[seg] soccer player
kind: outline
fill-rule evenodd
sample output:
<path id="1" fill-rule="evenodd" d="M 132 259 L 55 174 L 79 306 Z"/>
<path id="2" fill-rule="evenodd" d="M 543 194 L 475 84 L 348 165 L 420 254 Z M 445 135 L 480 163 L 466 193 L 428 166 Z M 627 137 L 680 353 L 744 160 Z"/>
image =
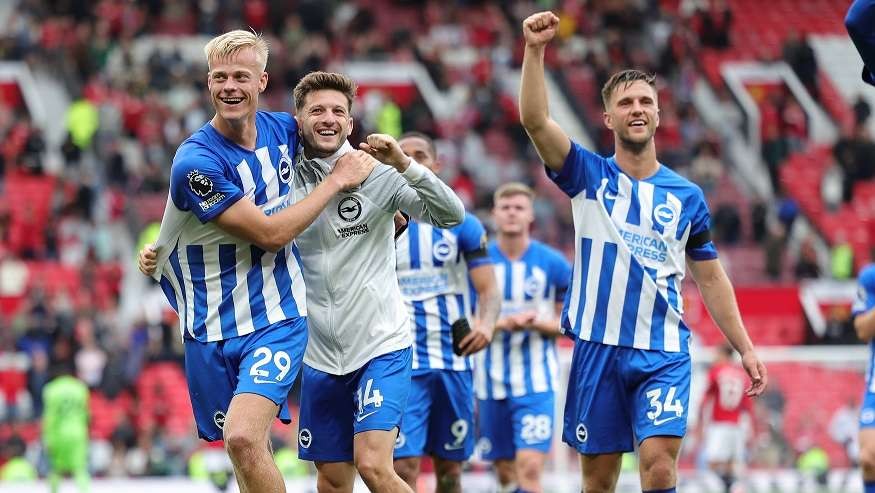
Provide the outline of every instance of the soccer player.
<path id="1" fill-rule="evenodd" d="M 472 213 L 466 213 L 463 223 L 450 229 L 442 229 L 416 221 L 410 221 L 407 231 L 396 240 L 396 270 L 401 290 L 413 327 L 412 367 L 413 371 L 411 390 L 394 453 L 396 471 L 415 490 L 419 474 L 421 456 L 427 454 L 434 458 L 437 492 L 461 492 L 462 463 L 472 455 L 474 444 L 474 403 L 471 355 L 485 347 L 491 339 L 500 304 L 494 272 L 486 248 L 486 232 L 480 221 Z M 410 132 L 401 136 L 399 143 L 403 152 L 436 173 L 440 166 L 432 139 L 422 133 Z M 473 330 L 460 341 L 462 356 L 454 354 L 451 324 L 461 318 L 468 319 Z M 473 317 L 476 302 L 477 316 Z"/>
<path id="2" fill-rule="evenodd" d="M 860 450 L 860 461 L 864 486 L 864 493 L 875 493 L 875 379 L 872 374 L 875 370 L 875 366 L 870 362 L 860 417 L 860 430 L 859 434 Z M 857 334 L 860 339 L 868 342 L 874 359 L 875 357 L 875 314 L 875 264 L 869 264 L 862 269 L 858 276 L 858 295 L 852 308 L 853 324 Z"/>
<path id="3" fill-rule="evenodd" d="M 199 435 L 208 442 L 223 438 L 242 492 L 285 492 L 284 482 L 269 450 L 269 428 L 276 415 L 288 423 L 287 395 L 300 368 L 307 337 L 305 289 L 297 250 L 290 242 L 311 223 L 338 192 L 358 185 L 373 169 L 375 161 L 364 152 L 349 153 L 309 195 L 295 203 L 291 183 L 298 140 L 298 125 L 288 114 L 258 111 L 258 96 L 266 87 L 268 46 L 260 36 L 240 29 L 213 38 L 204 48 L 209 67 L 208 88 L 216 113 L 213 119 L 181 144 L 173 160 L 169 195 L 157 243 L 140 251 L 140 270 L 155 277 L 178 315 L 185 347 L 186 375 Z"/>
<path id="4" fill-rule="evenodd" d="M 546 245 L 530 238 L 529 231 L 534 218 L 533 203 L 534 191 L 522 183 L 507 183 L 494 192 L 493 216 L 497 232 L 496 240 L 490 243 L 488 250 L 493 261 L 502 301 L 501 317 L 497 325 L 498 333 L 487 350 L 477 355 L 475 387 L 479 405 L 478 428 L 484 459 L 493 460 L 501 492 L 542 492 L 541 476 L 545 460 L 552 444 L 558 368 L 555 337 L 560 333 L 559 315 L 571 274 L 571 267 L 562 254 Z"/>
<path id="5" fill-rule="evenodd" d="M 865 82 L 875 86 L 875 77 L 872 72 L 875 68 L 875 0 L 854 0 L 847 13 L 845 20 L 845 25 L 851 39 L 854 43 L 864 63 L 862 77 Z"/>
<path id="6" fill-rule="evenodd" d="M 562 329 L 576 338 L 565 410 L 563 439 L 580 453 L 585 492 L 610 491 L 616 486 L 622 452 L 631 451 L 637 439 L 642 489 L 646 492 L 675 492 L 676 460 L 685 430 L 691 370 L 689 352 L 690 330 L 682 319 L 681 282 L 688 266 L 713 318 L 740 356 L 751 381 L 747 395 L 760 395 L 767 384 L 766 369 L 758 358 L 742 322 L 730 282 L 721 265 L 709 234 L 709 213 L 701 189 L 657 161 L 653 136 L 659 123 L 658 102 L 653 77 L 631 69 L 614 74 L 603 87 L 604 123 L 614 133 L 615 155 L 606 159 L 574 143 L 548 114 L 543 62 L 545 48 L 556 32 L 560 19 L 549 11 L 530 15 L 523 23 L 525 46 L 520 94 L 521 122 L 546 166 L 549 177 L 571 198 L 575 229 L 574 272 L 562 316 Z"/>
<path id="7" fill-rule="evenodd" d="M 43 387 L 43 397 L 44 408 L 42 420 L 42 435 L 49 464 L 49 480 L 51 492 L 55 493 L 59 490 L 61 475 L 68 473 L 72 474 L 80 492 L 87 492 L 90 488 L 90 477 L 87 464 L 89 443 L 88 427 L 89 419 L 89 391 L 85 383 L 73 376 L 71 368 L 63 365 L 56 368 L 58 375 Z"/>
<path id="8" fill-rule="evenodd" d="M 299 451 L 301 459 L 315 461 L 318 473 L 317 484 L 320 492 L 352 492 L 356 469 L 368 487 L 374 492 L 397 492 L 412 491 L 393 469 L 393 450 L 410 389 L 412 331 L 395 270 L 395 211 L 404 211 L 416 221 L 424 221 L 440 228 L 453 227 L 464 220 L 464 207 L 454 192 L 426 167 L 407 156 L 393 137 L 375 133 L 359 146 L 381 162 L 361 186 L 334 199 L 316 221 L 296 238 L 306 278 L 310 329 L 302 376 Z M 353 150 L 347 139 L 353 127 L 351 111 L 357 87 L 349 77 L 336 73 L 314 72 L 304 77 L 294 89 L 295 116 L 301 130 L 304 150 L 294 172 L 295 194 L 300 197 L 312 192 L 332 170 L 337 159 Z"/>
<path id="9" fill-rule="evenodd" d="M 710 469 L 719 476 L 725 487 L 725 491 L 729 493 L 736 478 L 736 466 L 741 464 L 744 458 L 744 445 L 747 431 L 741 420 L 745 414 L 748 420 L 753 417 L 752 400 L 743 394 L 747 376 L 743 370 L 733 361 L 734 351 L 728 344 L 721 344 L 715 351 L 716 357 L 709 371 L 707 387 L 701 405 L 699 427 L 704 430 L 704 453 Z"/>

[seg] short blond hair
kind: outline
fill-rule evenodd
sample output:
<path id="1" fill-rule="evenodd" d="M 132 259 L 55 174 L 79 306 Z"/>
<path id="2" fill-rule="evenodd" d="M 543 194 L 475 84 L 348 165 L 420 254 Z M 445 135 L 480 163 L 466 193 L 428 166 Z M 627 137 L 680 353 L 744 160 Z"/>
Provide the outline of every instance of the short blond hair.
<path id="1" fill-rule="evenodd" d="M 525 195 L 533 202 L 536 195 L 532 188 L 520 182 L 511 182 L 502 185 L 494 192 L 493 199 L 493 203 L 497 203 L 499 199 L 500 199 L 516 195 Z"/>
<path id="2" fill-rule="evenodd" d="M 244 48 L 251 47 L 254 49 L 258 63 L 262 72 L 265 70 L 268 58 L 269 50 L 268 44 L 261 34 L 249 31 L 241 30 L 234 30 L 220 35 L 212 39 L 205 45 L 204 51 L 209 66 L 215 60 L 229 57 L 235 55 Z"/>

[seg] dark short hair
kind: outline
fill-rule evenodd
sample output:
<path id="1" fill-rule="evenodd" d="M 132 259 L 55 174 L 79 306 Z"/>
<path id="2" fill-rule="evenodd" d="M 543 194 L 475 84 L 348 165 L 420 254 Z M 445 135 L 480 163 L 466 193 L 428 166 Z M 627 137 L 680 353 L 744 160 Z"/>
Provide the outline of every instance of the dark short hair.
<path id="1" fill-rule="evenodd" d="M 429 151 L 431 154 L 432 159 L 437 159 L 437 154 L 434 139 L 428 135 L 422 132 L 418 131 L 406 131 L 398 138 L 398 142 L 405 139 L 410 138 L 418 138 L 426 142 L 428 146 Z"/>
<path id="2" fill-rule="evenodd" d="M 351 78 L 343 74 L 319 71 L 315 71 L 308 74 L 301 79 L 295 87 L 293 91 L 293 97 L 296 110 L 303 108 L 306 97 L 309 93 L 321 90 L 335 90 L 342 93 L 346 96 L 348 103 L 348 109 L 350 110 L 357 91 L 357 86 Z"/>
<path id="3" fill-rule="evenodd" d="M 627 87 L 637 81 L 644 81 L 655 90 L 655 75 L 646 73 L 635 69 L 627 69 L 613 74 L 604 85 L 601 92 L 604 106 L 607 110 L 612 95 L 619 86 Z"/>

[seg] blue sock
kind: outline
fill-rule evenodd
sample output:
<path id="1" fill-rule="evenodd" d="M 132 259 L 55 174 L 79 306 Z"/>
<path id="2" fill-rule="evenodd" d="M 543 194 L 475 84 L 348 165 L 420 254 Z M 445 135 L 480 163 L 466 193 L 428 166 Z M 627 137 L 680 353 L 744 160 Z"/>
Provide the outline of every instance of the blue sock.
<path id="1" fill-rule="evenodd" d="M 875 481 L 864 481 L 864 493 L 875 493 Z"/>
<path id="2" fill-rule="evenodd" d="M 672 488 L 661 489 L 645 490 L 641 492 L 643 493 L 676 493 L 676 487 L 670 487 Z M 868 493 L 870 492 L 865 492 Z"/>

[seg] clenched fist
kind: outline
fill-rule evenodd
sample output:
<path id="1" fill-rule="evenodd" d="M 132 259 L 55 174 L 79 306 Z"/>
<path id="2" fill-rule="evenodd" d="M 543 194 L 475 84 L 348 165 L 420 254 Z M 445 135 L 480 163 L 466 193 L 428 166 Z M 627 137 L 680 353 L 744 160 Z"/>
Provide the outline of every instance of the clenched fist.
<path id="1" fill-rule="evenodd" d="M 366 137 L 366 142 L 359 144 L 359 148 L 375 157 L 377 160 L 393 167 L 399 172 L 403 173 L 409 165 L 410 159 L 402 150 L 396 139 L 389 135 L 385 134 L 372 134 Z"/>
<path id="2" fill-rule="evenodd" d="M 525 40 L 527 46 L 540 47 L 546 44 L 555 36 L 559 23 L 559 17 L 549 11 L 545 11 L 533 14 L 523 21 L 523 31 Z"/>

